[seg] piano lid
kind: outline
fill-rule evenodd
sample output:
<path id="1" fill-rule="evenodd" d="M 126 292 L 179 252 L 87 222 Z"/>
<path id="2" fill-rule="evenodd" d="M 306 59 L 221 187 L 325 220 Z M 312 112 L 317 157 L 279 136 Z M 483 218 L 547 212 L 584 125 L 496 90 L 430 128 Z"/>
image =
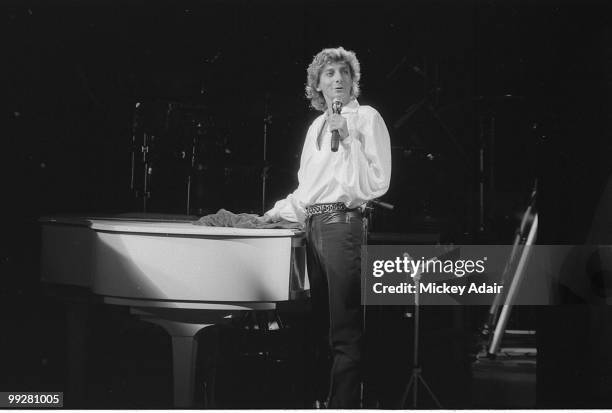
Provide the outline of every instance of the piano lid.
<path id="1" fill-rule="evenodd" d="M 42 224 L 58 224 L 89 227 L 91 226 L 91 222 L 88 218 L 84 216 L 68 215 L 58 215 L 54 216 L 44 216 L 39 218 L 38 221 Z"/>
<path id="2" fill-rule="evenodd" d="M 302 231 L 291 229 L 259 229 L 224 227 L 216 227 L 196 225 L 189 221 L 154 219 L 137 219 L 112 216 L 91 216 L 57 215 L 55 216 L 42 217 L 38 220 L 43 224 L 54 224 L 89 227 L 97 231 L 150 234 L 187 235 L 221 237 L 290 237 L 302 235 Z"/>
<path id="3" fill-rule="evenodd" d="M 149 222 L 127 221 L 99 220 L 91 220 L 92 223 L 91 228 L 97 231 L 132 233 L 163 234 L 230 237 L 292 237 L 300 232 L 290 229 L 259 229 L 203 226 L 185 222 Z"/>

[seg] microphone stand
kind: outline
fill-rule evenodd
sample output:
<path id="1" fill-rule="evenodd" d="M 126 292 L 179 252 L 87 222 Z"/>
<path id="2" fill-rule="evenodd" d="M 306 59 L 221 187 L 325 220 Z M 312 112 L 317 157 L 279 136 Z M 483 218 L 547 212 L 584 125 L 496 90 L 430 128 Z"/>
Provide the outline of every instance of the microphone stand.
<path id="1" fill-rule="evenodd" d="M 438 408 L 443 408 L 430 387 L 424 379 L 422 373 L 422 368 L 419 363 L 419 341 L 420 319 L 420 283 L 421 273 L 417 272 L 413 278 L 415 286 L 415 301 L 414 334 L 413 368 L 410 379 L 402 397 L 400 407 L 404 407 L 411 388 L 412 388 L 412 408 L 417 408 L 418 402 L 418 388 L 420 382 L 423 385 L 435 403 Z"/>
<path id="2" fill-rule="evenodd" d="M 367 263 L 368 257 L 368 250 L 367 248 L 370 223 L 372 219 L 373 207 L 371 201 L 366 203 L 363 211 L 362 222 L 362 257 Z M 366 329 L 366 289 L 362 287 L 361 289 L 362 317 L 362 333 L 365 337 Z M 365 400 L 366 384 L 364 379 L 362 379 L 360 385 L 360 408 L 365 408 L 364 404 Z"/>

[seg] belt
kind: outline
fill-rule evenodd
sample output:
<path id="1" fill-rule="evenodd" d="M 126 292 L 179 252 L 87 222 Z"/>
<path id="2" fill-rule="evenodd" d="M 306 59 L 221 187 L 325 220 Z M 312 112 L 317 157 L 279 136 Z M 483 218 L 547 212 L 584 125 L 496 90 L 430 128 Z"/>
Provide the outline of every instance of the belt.
<path id="1" fill-rule="evenodd" d="M 344 203 L 339 202 L 337 203 L 330 203 L 314 204 L 305 208 L 305 214 L 307 218 L 311 217 L 311 216 L 323 214 L 338 211 L 345 211 L 347 212 L 358 211 L 358 208 L 348 209 Z"/>

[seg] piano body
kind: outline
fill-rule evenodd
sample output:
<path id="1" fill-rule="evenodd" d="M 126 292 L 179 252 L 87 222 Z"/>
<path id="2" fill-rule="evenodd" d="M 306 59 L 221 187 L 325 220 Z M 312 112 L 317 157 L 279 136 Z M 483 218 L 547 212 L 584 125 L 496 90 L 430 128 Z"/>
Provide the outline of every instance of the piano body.
<path id="1" fill-rule="evenodd" d="M 197 226 L 188 221 L 102 217 L 41 217 L 42 237 L 41 280 L 57 289 L 63 287 L 86 291 L 106 304 L 130 307 L 131 313 L 145 321 L 157 324 L 164 328 L 172 338 L 174 401 L 175 407 L 193 407 L 194 386 L 197 345 L 196 334 L 205 327 L 226 321 L 244 311 L 276 309 L 277 304 L 305 298 L 308 287 L 305 266 L 305 249 L 303 233 L 287 229 L 249 229 Z"/>

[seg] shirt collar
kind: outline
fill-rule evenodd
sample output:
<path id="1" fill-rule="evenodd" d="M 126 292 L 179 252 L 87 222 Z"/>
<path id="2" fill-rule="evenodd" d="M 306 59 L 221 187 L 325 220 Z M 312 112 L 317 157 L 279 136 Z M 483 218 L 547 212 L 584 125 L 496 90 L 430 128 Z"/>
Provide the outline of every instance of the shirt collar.
<path id="1" fill-rule="evenodd" d="M 342 107 L 341 114 L 350 113 L 355 113 L 357 112 L 360 105 L 359 104 L 357 100 L 358 99 L 352 99 L 348 104 Z M 326 110 L 323 114 L 323 118 L 327 118 L 329 112 Z"/>
<path id="2" fill-rule="evenodd" d="M 358 99 L 352 99 L 348 104 L 342 107 L 341 114 L 353 113 L 357 113 L 358 111 L 359 106 L 360 106 L 357 100 Z M 328 115 L 328 111 L 327 110 L 320 116 L 321 122 L 322 122 L 326 120 Z"/>
<path id="3" fill-rule="evenodd" d="M 343 106 L 341 113 L 341 114 L 348 113 L 355 113 L 358 111 L 359 105 L 357 99 L 352 99 L 347 105 Z"/>

